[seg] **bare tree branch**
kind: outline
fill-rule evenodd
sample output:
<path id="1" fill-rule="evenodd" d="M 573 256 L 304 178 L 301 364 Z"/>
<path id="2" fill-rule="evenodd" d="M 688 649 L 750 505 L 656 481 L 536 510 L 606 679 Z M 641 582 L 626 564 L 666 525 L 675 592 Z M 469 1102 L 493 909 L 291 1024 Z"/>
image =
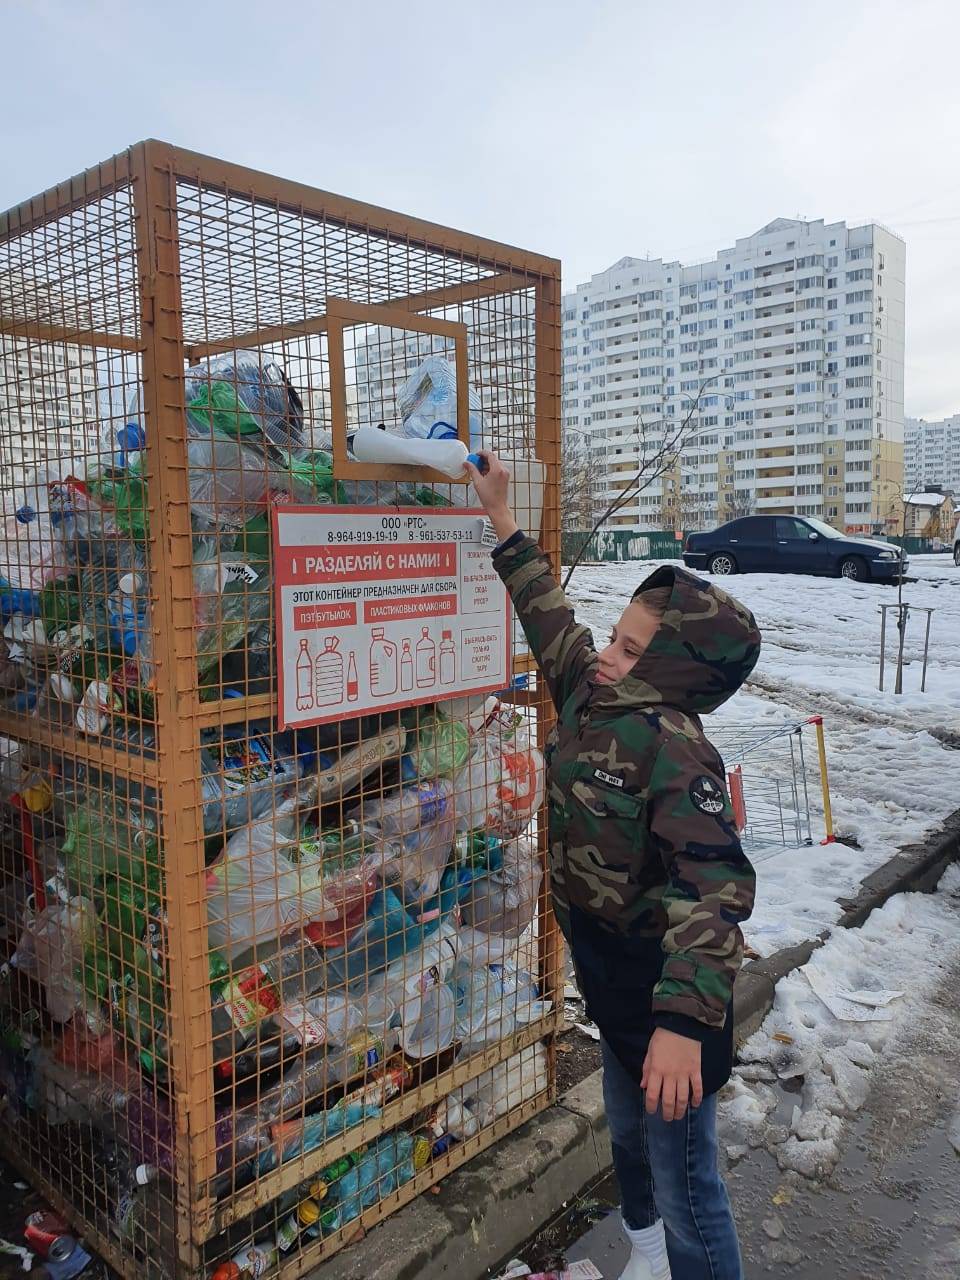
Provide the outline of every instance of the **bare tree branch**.
<path id="1" fill-rule="evenodd" d="M 674 465 L 683 448 L 694 442 L 701 431 L 699 425 L 691 427 L 705 391 L 720 375 L 702 381 L 695 397 L 691 399 L 689 411 L 669 436 L 662 417 L 658 424 L 664 427 L 659 444 L 647 458 L 648 429 L 641 410 L 637 414 L 637 426 L 639 465 L 638 473 L 620 495 L 606 509 L 593 526 L 578 550 L 561 584 L 565 590 L 597 531 L 623 507 L 634 500 Z"/>

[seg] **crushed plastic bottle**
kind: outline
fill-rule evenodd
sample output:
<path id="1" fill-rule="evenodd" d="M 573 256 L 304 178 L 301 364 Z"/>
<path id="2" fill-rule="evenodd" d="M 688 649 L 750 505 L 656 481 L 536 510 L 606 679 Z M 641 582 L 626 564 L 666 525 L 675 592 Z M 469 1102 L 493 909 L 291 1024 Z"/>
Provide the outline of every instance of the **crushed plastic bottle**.
<path id="1" fill-rule="evenodd" d="M 449 780 L 440 778 L 434 782 L 401 787 L 348 813 L 349 817 L 380 837 L 383 848 L 383 874 L 388 881 L 403 883 L 407 896 L 427 898 L 435 893 L 454 842 L 453 786 Z"/>

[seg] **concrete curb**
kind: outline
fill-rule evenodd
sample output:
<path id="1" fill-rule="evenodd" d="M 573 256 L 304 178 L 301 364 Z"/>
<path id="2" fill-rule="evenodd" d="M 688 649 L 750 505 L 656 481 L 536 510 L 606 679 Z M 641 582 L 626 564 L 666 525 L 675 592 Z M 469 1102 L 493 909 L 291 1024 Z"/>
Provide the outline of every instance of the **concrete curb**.
<path id="1" fill-rule="evenodd" d="M 423 1195 L 367 1234 L 365 1238 L 310 1273 L 314 1280 L 476 1280 L 534 1233 L 568 1201 L 611 1166 L 610 1144 L 602 1098 L 601 1071 L 597 1071 L 566 1092 L 554 1105 L 441 1182 L 438 1195 Z M 872 911 L 901 891 L 932 891 L 949 863 L 960 859 L 960 809 L 922 843 L 906 848 L 865 879 L 856 899 L 843 900 L 839 927 L 859 927 Z M 734 996 L 735 1038 L 739 1045 L 759 1028 L 774 1002 L 776 982 L 807 961 L 830 933 L 745 965 L 736 982 Z"/>

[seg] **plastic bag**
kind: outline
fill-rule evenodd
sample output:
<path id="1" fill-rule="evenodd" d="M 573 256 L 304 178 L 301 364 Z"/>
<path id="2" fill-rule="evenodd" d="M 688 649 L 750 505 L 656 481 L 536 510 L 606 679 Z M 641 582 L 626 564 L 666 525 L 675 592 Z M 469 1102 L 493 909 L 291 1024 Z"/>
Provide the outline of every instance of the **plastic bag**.
<path id="1" fill-rule="evenodd" d="M 543 801 L 544 763 L 541 753 L 520 736 L 505 742 L 498 733 L 486 733 L 477 738 L 474 754 L 466 766 L 453 780 L 457 830 L 486 829 L 507 836 L 518 835 L 529 823 Z"/>
<path id="2" fill-rule="evenodd" d="M 232 956 L 314 921 L 336 920 L 341 912 L 340 902 L 329 899 L 323 889 L 319 855 L 306 855 L 298 843 L 300 812 L 311 810 L 316 802 L 317 779 L 313 776 L 299 785 L 267 818 L 240 829 L 229 840 L 221 856 L 207 869 L 207 897 L 210 946 Z"/>
<path id="3" fill-rule="evenodd" d="M 189 415 L 204 426 L 228 436 L 262 438 L 280 446 L 299 448 L 303 447 L 303 410 L 300 398 L 277 363 L 255 351 L 223 353 L 190 367 L 185 378 L 185 398 Z"/>
<path id="4" fill-rule="evenodd" d="M 28 913 L 16 953 L 16 962 L 19 969 L 37 978 L 45 990 L 47 1011 L 55 1022 L 65 1023 L 77 1012 L 86 1008 L 87 999 L 83 984 L 77 976 L 83 969 L 85 951 L 95 943 L 99 929 L 95 907 L 87 898 L 75 897 L 64 903 L 54 903 L 36 914 Z"/>
<path id="5" fill-rule="evenodd" d="M 0 581 L 17 591 L 38 592 L 44 585 L 68 572 L 68 560 L 55 510 L 51 512 L 46 473 L 38 473 L 37 478 L 15 491 L 5 490 L 0 498 Z"/>
<path id="6" fill-rule="evenodd" d="M 442 356 L 432 355 L 425 358 L 404 384 L 396 397 L 403 425 L 403 434 L 411 438 L 443 439 L 457 436 L 457 408 L 456 371 L 453 365 Z M 470 385 L 468 394 L 469 406 L 469 425 L 471 444 L 479 443 L 482 431 L 481 404 L 478 392 Z"/>
<path id="7" fill-rule="evenodd" d="M 468 892 L 461 900 L 462 919 L 466 926 L 479 932 L 518 939 L 532 921 L 539 895 L 543 872 L 535 842 L 528 837 L 521 837 L 502 845 L 502 864 L 500 868 L 474 880 Z"/>

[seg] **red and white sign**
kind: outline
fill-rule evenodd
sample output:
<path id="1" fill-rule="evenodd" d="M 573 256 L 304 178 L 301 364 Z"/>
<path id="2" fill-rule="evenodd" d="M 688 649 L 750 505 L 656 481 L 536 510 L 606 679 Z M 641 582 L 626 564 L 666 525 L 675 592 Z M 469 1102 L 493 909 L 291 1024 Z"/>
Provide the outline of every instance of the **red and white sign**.
<path id="1" fill-rule="evenodd" d="M 468 693 L 487 693 L 505 688 L 511 679 L 511 632 L 508 595 L 492 565 L 489 549 L 481 544 L 484 513 L 461 509 L 281 506 L 273 509 L 280 727 L 302 727 L 431 702 Z"/>

